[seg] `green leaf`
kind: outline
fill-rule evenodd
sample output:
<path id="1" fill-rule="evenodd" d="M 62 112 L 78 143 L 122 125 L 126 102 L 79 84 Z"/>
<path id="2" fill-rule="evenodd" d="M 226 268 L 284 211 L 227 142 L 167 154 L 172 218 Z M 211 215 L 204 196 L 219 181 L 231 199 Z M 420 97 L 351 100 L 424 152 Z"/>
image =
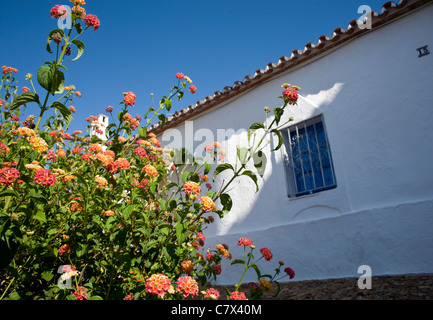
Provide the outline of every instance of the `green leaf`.
<path id="1" fill-rule="evenodd" d="M 168 236 L 171 230 L 172 226 L 171 224 L 167 223 L 163 223 L 159 224 L 156 228 L 157 229 L 163 234 L 167 236 Z"/>
<path id="2" fill-rule="evenodd" d="M 129 218 L 131 214 L 134 210 L 136 207 L 136 205 L 129 204 L 126 208 L 122 210 L 122 212 L 124 219 L 129 219 Z"/>
<path id="3" fill-rule="evenodd" d="M 186 234 L 185 230 L 187 230 L 187 229 L 183 223 L 177 223 L 176 226 L 176 235 L 178 243 L 178 245 L 180 245 L 184 243 L 187 237 Z"/>
<path id="4" fill-rule="evenodd" d="M 236 259 L 232 261 L 231 264 L 231 265 L 238 264 L 245 264 L 244 260 L 238 259 Z"/>
<path id="5" fill-rule="evenodd" d="M 172 100 L 168 99 L 167 98 L 165 107 L 167 111 L 171 111 L 170 110 L 172 106 Z"/>
<path id="6" fill-rule="evenodd" d="M 39 68 L 39 69 L 37 73 L 37 80 L 40 85 L 45 89 L 50 92 L 51 92 L 52 83 L 53 79 L 54 71 L 52 67 L 48 65 L 44 65 Z"/>
<path id="7" fill-rule="evenodd" d="M 0 241 L 1 243 L 1 239 L 4 234 L 9 229 L 11 225 L 11 221 L 9 215 L 5 214 L 7 213 L 2 213 L 2 216 L 0 216 Z"/>
<path id="8" fill-rule="evenodd" d="M 281 290 L 281 286 L 280 286 L 279 282 L 275 281 L 273 282 L 276 283 L 277 287 L 277 290 L 274 296 L 276 298 L 279 294 Z"/>
<path id="9" fill-rule="evenodd" d="M 46 271 L 41 273 L 41 277 L 48 282 L 51 281 L 54 276 L 52 273 Z"/>
<path id="10" fill-rule="evenodd" d="M 214 172 L 213 177 L 213 181 L 215 181 L 216 176 L 222 172 L 228 169 L 232 170 L 234 173 L 234 169 L 232 165 L 228 163 L 226 163 L 218 165 Z"/>
<path id="11" fill-rule="evenodd" d="M 53 76 L 51 87 L 51 89 L 50 91 L 52 95 L 57 94 L 61 94 L 64 90 L 65 80 L 63 72 L 60 70 L 56 70 L 56 71 Z"/>
<path id="12" fill-rule="evenodd" d="M 232 199 L 229 194 L 221 194 L 220 197 L 221 204 L 223 205 L 223 210 L 224 214 L 228 213 L 231 209 L 233 204 Z"/>
<path id="13" fill-rule="evenodd" d="M 167 200 L 163 199 L 158 199 L 157 201 L 159 204 L 162 211 L 166 211 L 167 210 L 168 202 Z"/>
<path id="14" fill-rule="evenodd" d="M 262 277 L 261 274 L 261 273 L 258 267 L 256 266 L 258 265 L 253 264 L 249 266 L 251 267 L 256 271 L 258 279 L 260 279 Z"/>
<path id="15" fill-rule="evenodd" d="M 67 71 L 68 70 L 65 66 L 57 64 L 57 68 L 63 69 Z"/>
<path id="16" fill-rule="evenodd" d="M 144 116 L 144 118 L 147 118 L 147 115 L 150 113 L 148 112 L 155 111 L 154 107 L 150 107 L 146 112 Z"/>
<path id="17" fill-rule="evenodd" d="M 254 165 L 257 170 L 257 173 L 261 176 L 259 177 L 263 177 L 266 167 L 267 159 L 266 154 L 261 151 L 259 151 L 253 155 L 253 157 Z"/>
<path id="18" fill-rule="evenodd" d="M 161 114 L 158 114 L 158 118 L 160 119 L 162 123 L 161 122 L 161 126 L 164 126 L 166 122 L 166 120 L 167 120 L 165 115 Z"/>
<path id="19" fill-rule="evenodd" d="M 246 163 L 246 158 L 249 151 L 249 149 L 244 147 L 242 148 L 238 148 L 237 151 L 237 156 L 239 159 L 241 165 L 247 164 Z"/>
<path id="20" fill-rule="evenodd" d="M 73 44 L 77 47 L 78 51 L 77 56 L 73 59 L 69 59 L 70 61 L 74 61 L 81 57 L 82 53 L 83 55 L 84 49 L 85 47 L 83 42 L 81 40 L 75 39 L 70 42 Z"/>
<path id="21" fill-rule="evenodd" d="M 82 26 L 79 22 L 75 21 L 74 26 L 78 34 L 80 34 L 82 31 Z"/>
<path id="22" fill-rule="evenodd" d="M 47 203 L 47 200 L 42 194 L 34 192 L 30 192 L 29 196 L 32 198 L 36 199 L 37 200 L 44 200 L 42 201 Z"/>
<path id="23" fill-rule="evenodd" d="M 63 104 L 57 101 L 55 101 L 51 106 L 51 108 L 54 108 L 58 110 L 62 115 L 66 123 L 66 128 L 68 127 L 72 120 L 73 119 L 71 110 L 68 108 Z"/>
<path id="24" fill-rule="evenodd" d="M 87 299 L 90 300 L 105 300 L 103 298 L 97 295 L 93 296 L 91 296 Z"/>
<path id="25" fill-rule="evenodd" d="M 167 98 L 165 95 L 162 99 L 161 97 L 159 104 L 161 108 L 164 108 L 164 104 L 166 103 Z"/>
<path id="26" fill-rule="evenodd" d="M 7 296 L 6 300 L 20 300 L 21 298 L 19 294 L 15 291 L 11 293 Z"/>
<path id="27" fill-rule="evenodd" d="M 279 122 L 282 115 L 283 115 L 284 111 L 284 109 L 279 107 L 275 107 L 274 110 L 275 119 L 277 126 Z"/>
<path id="28" fill-rule="evenodd" d="M 19 196 L 18 192 L 17 192 L 14 190 L 5 190 L 1 192 L 0 193 L 0 197 L 14 196 L 18 197 Z"/>
<path id="29" fill-rule="evenodd" d="M 163 246 L 162 251 L 164 255 L 167 260 L 167 261 L 178 260 L 178 257 L 176 253 L 176 249 L 177 249 L 175 245 L 168 245 L 164 247 Z"/>
<path id="30" fill-rule="evenodd" d="M 86 181 L 82 175 L 75 173 L 74 172 L 74 176 L 79 180 L 80 180 L 80 181 L 84 187 L 84 191 L 87 191 L 88 189 L 87 181 Z"/>
<path id="31" fill-rule="evenodd" d="M 118 119 L 121 123 L 123 121 L 123 117 L 126 113 L 126 111 L 120 111 L 118 114 Z"/>
<path id="32" fill-rule="evenodd" d="M 10 107 L 11 110 L 14 110 L 20 106 L 30 102 L 35 102 L 39 104 L 40 104 L 39 97 L 36 93 L 32 92 L 25 92 L 27 93 L 23 93 L 15 98 Z"/>
<path id="33" fill-rule="evenodd" d="M 52 40 L 51 37 L 54 33 L 59 33 L 63 38 L 64 36 L 64 31 L 61 29 L 55 29 L 51 31 L 48 36 L 46 48 L 49 53 L 52 53 L 51 49 L 50 44 Z"/>
<path id="34" fill-rule="evenodd" d="M 207 191 L 205 195 L 211 198 L 212 199 L 216 196 L 216 192 L 212 191 Z"/>
<path id="35" fill-rule="evenodd" d="M 260 191 L 259 190 L 258 184 L 257 181 L 257 177 L 252 171 L 248 170 L 247 170 L 242 173 L 242 175 L 244 175 L 250 177 L 252 179 L 256 186 L 256 192 Z"/>
<path id="36" fill-rule="evenodd" d="M 276 129 L 274 129 L 270 131 L 274 133 L 278 136 L 279 141 L 277 147 L 272 150 L 273 151 L 280 149 L 282 145 L 284 140 L 283 141 L 283 137 L 281 133 L 281 132 Z"/>
<path id="37" fill-rule="evenodd" d="M 255 123 L 253 123 L 250 127 L 247 132 L 248 144 L 250 141 L 250 137 L 252 132 L 259 129 L 264 129 L 265 127 L 263 123 L 257 122 Z"/>
<path id="38" fill-rule="evenodd" d="M 34 216 L 34 218 L 38 220 L 43 223 L 47 222 L 45 213 L 42 211 L 38 211 Z"/>
<path id="39" fill-rule="evenodd" d="M 139 127 L 139 133 L 140 137 L 145 138 L 146 138 L 147 134 L 147 128 L 145 127 Z"/>
<path id="40" fill-rule="evenodd" d="M 189 179 L 189 175 L 190 177 L 191 172 L 187 171 L 183 171 L 181 175 L 183 183 L 186 183 Z"/>
<path id="41" fill-rule="evenodd" d="M 179 101 L 183 98 L 184 92 L 182 91 L 178 93 L 177 98 Z"/>
<path id="42" fill-rule="evenodd" d="M 212 168 L 212 165 L 208 163 L 205 163 L 204 166 L 205 166 L 204 173 L 205 175 L 209 173 Z"/>
<path id="43" fill-rule="evenodd" d="M 77 248 L 75 252 L 78 258 L 79 257 L 80 257 L 84 255 L 86 251 L 87 247 L 87 244 L 78 244 Z"/>
<path id="44" fill-rule="evenodd" d="M 165 95 L 160 101 L 159 103 L 161 108 L 166 109 L 168 111 L 170 111 L 172 104 L 172 100 L 167 98 Z"/>

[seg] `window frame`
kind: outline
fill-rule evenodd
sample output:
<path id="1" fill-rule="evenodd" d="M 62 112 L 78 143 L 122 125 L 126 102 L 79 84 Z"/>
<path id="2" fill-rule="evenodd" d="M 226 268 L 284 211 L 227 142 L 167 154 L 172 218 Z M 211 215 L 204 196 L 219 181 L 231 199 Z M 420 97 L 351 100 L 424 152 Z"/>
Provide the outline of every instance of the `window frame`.
<path id="1" fill-rule="evenodd" d="M 333 163 L 332 153 L 327 132 L 323 114 L 318 115 L 295 124 L 284 127 L 280 131 L 283 136 L 285 151 L 283 157 L 284 167 L 286 180 L 287 192 L 289 198 L 297 199 L 303 197 L 319 193 L 328 190 L 337 188 L 337 183 L 335 171 Z M 302 157 L 300 157 L 301 165 L 301 170 L 304 190 L 298 190 L 298 184 L 296 178 L 295 165 L 295 161 L 293 161 L 293 150 L 291 140 L 294 131 L 296 132 L 296 136 L 299 140 L 299 130 L 304 130 L 307 140 L 308 157 L 311 175 L 310 179 L 313 181 L 313 188 L 308 188 L 305 177 L 306 176 L 305 172 L 308 172 L 302 162 Z M 314 172 L 317 168 L 313 167 L 312 152 L 308 138 L 308 128 L 313 124 L 314 132 L 314 141 L 320 168 L 321 178 L 323 183 L 321 186 L 317 186 Z M 325 166 L 323 164 L 327 159 L 322 159 L 320 149 L 320 143 L 318 137 L 316 125 L 321 123 L 323 130 L 323 136 L 327 153 L 329 165 Z M 324 169 L 330 170 L 330 178 L 332 179 L 329 184 L 325 179 Z"/>

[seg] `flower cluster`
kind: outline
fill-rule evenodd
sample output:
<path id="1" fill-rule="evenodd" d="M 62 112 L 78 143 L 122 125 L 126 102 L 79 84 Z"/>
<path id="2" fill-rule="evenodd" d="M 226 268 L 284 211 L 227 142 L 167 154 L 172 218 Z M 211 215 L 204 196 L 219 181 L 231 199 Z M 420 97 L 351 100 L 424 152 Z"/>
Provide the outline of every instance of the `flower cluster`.
<path id="1" fill-rule="evenodd" d="M 194 94 L 197 90 L 196 86 L 194 85 L 190 85 L 189 88 L 190 92 Z"/>
<path id="2" fill-rule="evenodd" d="M 200 194 L 200 186 L 195 182 L 191 181 L 187 181 L 183 186 L 183 189 L 186 194 L 193 194 L 197 195 Z"/>
<path id="3" fill-rule="evenodd" d="M 39 168 L 41 169 L 36 170 L 35 172 L 34 181 L 35 181 L 39 184 L 45 187 L 48 187 L 54 185 L 56 182 L 56 175 L 52 173 L 49 169 Z"/>
<path id="4" fill-rule="evenodd" d="M 145 284 L 146 292 L 148 293 L 155 294 L 159 296 L 164 296 L 170 288 L 171 284 L 170 279 L 166 276 L 162 274 L 155 274 L 148 278 L 147 279 Z"/>
<path id="5" fill-rule="evenodd" d="M 67 8 L 65 6 L 61 5 L 55 5 L 50 11 L 51 17 L 54 18 L 59 18 L 63 16 L 67 15 Z"/>
<path id="6" fill-rule="evenodd" d="M 113 165 L 117 168 L 124 169 L 128 169 L 130 166 L 130 162 L 125 158 L 119 158 L 113 162 Z"/>
<path id="7" fill-rule="evenodd" d="M 145 149 L 143 147 L 139 147 L 134 149 L 134 154 L 142 158 L 146 157 L 147 153 Z"/>
<path id="8" fill-rule="evenodd" d="M 190 274 L 193 270 L 194 265 L 193 264 L 190 260 L 188 260 L 183 262 L 182 261 L 181 265 L 183 272 L 186 272 L 184 273 Z"/>
<path id="9" fill-rule="evenodd" d="M 61 269 L 62 273 L 63 272 L 60 278 L 60 279 L 64 281 L 69 279 L 74 276 L 78 276 L 78 271 L 77 271 L 75 266 L 67 265 L 63 265 Z"/>
<path id="10" fill-rule="evenodd" d="M 3 185 L 11 185 L 15 180 L 16 179 L 20 178 L 20 173 L 17 169 L 9 167 L 6 167 L 0 170 L 0 184 Z"/>
<path id="11" fill-rule="evenodd" d="M 104 212 L 104 216 L 114 216 L 115 214 L 115 212 L 111 210 L 108 210 Z"/>
<path id="12" fill-rule="evenodd" d="M 18 70 L 16 68 L 5 66 L 3 64 L 2 69 L 2 73 L 5 75 L 9 73 L 18 73 Z"/>
<path id="13" fill-rule="evenodd" d="M 229 300 L 249 300 L 246 297 L 245 293 L 237 291 L 235 291 L 231 293 L 230 296 Z"/>
<path id="14" fill-rule="evenodd" d="M 75 5 L 75 6 L 79 5 L 83 5 L 85 4 L 85 0 L 71 0 L 69 1 Z"/>
<path id="15" fill-rule="evenodd" d="M 30 139 L 30 143 L 32 146 L 33 150 L 37 150 L 38 153 L 42 153 L 47 151 L 48 149 L 48 145 L 44 139 L 40 137 L 35 136 L 31 138 Z"/>
<path id="16" fill-rule="evenodd" d="M 136 95 L 132 92 L 125 92 L 123 93 L 124 97 L 124 100 L 123 100 L 126 105 L 131 106 L 135 105 L 135 103 Z"/>
<path id="17" fill-rule="evenodd" d="M 262 287 L 263 287 L 264 291 L 271 293 L 272 293 L 273 289 L 272 285 L 271 284 L 268 280 L 261 278 L 263 279 L 259 279 L 259 282 Z"/>
<path id="18" fill-rule="evenodd" d="M 246 246 L 252 247 L 253 245 L 252 240 L 250 238 L 246 237 L 243 237 L 238 240 L 238 245 L 241 246 L 243 245 Z"/>
<path id="19" fill-rule="evenodd" d="M 97 30 L 100 26 L 100 20 L 96 17 L 98 16 L 91 14 L 89 14 L 85 16 L 84 21 L 87 27 L 93 27 L 94 30 Z"/>
<path id="20" fill-rule="evenodd" d="M 72 249 L 73 248 L 69 245 L 63 245 L 59 247 L 58 252 L 60 256 L 64 254 L 65 253 L 69 253 Z"/>
<path id="21" fill-rule="evenodd" d="M 198 294 L 199 289 L 198 288 L 198 284 L 194 279 L 189 276 L 183 276 L 185 277 L 181 277 L 176 281 L 177 287 L 176 285 L 176 290 L 179 292 L 183 292 L 183 297 L 185 298 L 189 296 L 193 297 Z"/>
<path id="22" fill-rule="evenodd" d="M 148 164 L 144 166 L 142 170 L 147 173 L 150 177 L 155 177 L 159 174 L 158 173 L 157 169 L 153 166 L 149 164 Z"/>
<path id="23" fill-rule="evenodd" d="M 231 259 L 232 257 L 232 256 L 228 251 L 228 246 L 225 244 L 221 245 L 219 244 L 215 246 L 215 247 L 223 257 L 227 259 Z"/>
<path id="24" fill-rule="evenodd" d="M 72 294 L 75 298 L 75 300 L 83 300 L 88 298 L 86 293 L 88 290 L 83 286 L 78 286 L 76 291 Z"/>
<path id="25" fill-rule="evenodd" d="M 265 259 L 266 261 L 270 261 L 272 259 L 273 255 L 270 249 L 266 248 L 262 248 L 261 247 L 260 252 Z"/>
<path id="26" fill-rule="evenodd" d="M 97 182 L 99 186 L 104 186 L 108 185 L 108 181 L 105 178 L 98 175 L 95 176 L 95 181 Z"/>
<path id="27" fill-rule="evenodd" d="M 200 198 L 200 204 L 202 205 L 202 209 L 209 212 L 212 211 L 216 210 L 216 206 L 212 199 L 211 198 L 207 196 L 204 196 Z"/>
<path id="28" fill-rule="evenodd" d="M 72 9 L 72 13 L 76 15 L 79 19 L 84 19 L 86 15 L 86 10 L 82 7 L 78 6 L 80 5 L 75 5 Z"/>
<path id="29" fill-rule="evenodd" d="M 293 269 L 289 267 L 288 267 L 284 269 L 284 272 L 286 272 L 290 279 L 294 278 L 295 277 L 295 273 Z"/>
<path id="30" fill-rule="evenodd" d="M 128 113 L 126 113 L 123 117 L 123 121 L 128 124 L 132 128 L 130 129 L 134 130 L 139 127 L 139 119 L 138 117 L 132 118 L 132 116 Z M 134 102 L 135 104 L 135 101 Z"/>
<path id="31" fill-rule="evenodd" d="M 210 288 L 206 290 L 204 298 L 210 300 L 218 300 L 220 296 L 220 292 L 217 290 L 213 288 Z"/>
<path id="32" fill-rule="evenodd" d="M 107 167 L 114 162 L 114 156 L 110 153 L 104 152 L 100 152 L 96 154 L 95 157 L 97 160 L 101 161 L 102 165 L 102 166 Z"/>
<path id="33" fill-rule="evenodd" d="M 0 142 L 0 154 L 4 153 L 6 154 L 10 152 L 10 148 L 8 147 L 4 144 Z"/>
<path id="34" fill-rule="evenodd" d="M 282 94 L 283 98 L 291 105 L 295 105 L 297 103 L 298 97 L 298 92 L 300 89 L 300 88 L 296 86 L 292 86 L 289 84 L 286 83 L 281 86 L 285 89 Z"/>

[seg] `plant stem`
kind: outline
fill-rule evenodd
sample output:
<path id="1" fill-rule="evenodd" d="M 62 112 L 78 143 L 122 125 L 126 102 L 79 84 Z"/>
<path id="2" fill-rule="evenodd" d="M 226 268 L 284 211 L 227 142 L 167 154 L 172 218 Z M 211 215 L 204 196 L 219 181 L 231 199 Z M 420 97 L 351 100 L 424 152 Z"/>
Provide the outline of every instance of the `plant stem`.
<path id="1" fill-rule="evenodd" d="M 11 281 L 8 286 L 5 290 L 0 298 L 0 300 L 2 300 L 4 296 L 9 289 L 10 285 L 11 286 L 15 279 L 15 276 Z"/>
<path id="2" fill-rule="evenodd" d="M 249 255 L 248 262 L 245 263 L 246 258 L 245 253 L 245 245 L 244 247 L 244 271 L 238 283 L 235 287 L 235 291 L 239 291 L 238 290 L 241 284 L 242 280 L 246 273 L 246 272 L 249 268 L 249 263 L 251 259 L 251 258 Z"/>
<path id="3" fill-rule="evenodd" d="M 44 113 L 47 109 L 46 110 L 46 106 L 49 96 L 50 92 L 48 91 L 45 98 L 43 106 L 41 107 L 41 111 L 37 122 L 34 130 L 36 131 L 37 130 L 41 120 Z"/>

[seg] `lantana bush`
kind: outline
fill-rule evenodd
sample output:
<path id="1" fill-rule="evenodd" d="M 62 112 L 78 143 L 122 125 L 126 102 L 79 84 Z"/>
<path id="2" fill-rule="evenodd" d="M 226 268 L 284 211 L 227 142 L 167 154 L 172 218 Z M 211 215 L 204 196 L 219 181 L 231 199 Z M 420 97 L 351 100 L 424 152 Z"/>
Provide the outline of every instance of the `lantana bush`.
<path id="1" fill-rule="evenodd" d="M 55 300 L 116 299 L 248 299 L 260 299 L 263 293 L 272 291 L 272 283 L 277 285 L 276 296 L 279 291 L 278 281 L 285 276 L 294 278 L 294 271 L 288 266 L 281 272 L 284 262 L 279 261 L 274 275 L 262 274 L 256 262 L 262 259 L 271 264 L 274 260 L 269 248 L 256 248 L 251 239 L 242 236 L 237 245 L 244 247 L 244 258 L 233 258 L 226 243 L 205 250 L 204 228 L 230 212 L 233 203 L 227 189 L 237 177 L 249 176 L 258 188 L 258 179 L 265 172 L 263 151 L 272 133 L 278 137 L 277 151 L 282 145 L 282 137 L 278 130 L 281 118 L 287 106 L 296 104 L 299 88 L 285 84 L 281 97 L 283 105 L 272 110 L 265 108 L 265 121 L 252 124 L 248 131 L 248 146 L 238 148 L 236 164 L 214 162 L 226 155 L 218 142 L 205 147 L 207 159 L 194 159 L 193 170 L 182 170 L 175 160 L 179 151 L 164 148 L 149 128 L 154 118 L 163 126 L 173 103 L 181 100 L 184 94 L 194 94 L 197 90 L 188 76 L 178 72 L 173 78 L 174 85 L 167 94 L 140 116 L 131 117 L 132 109 L 138 109 L 134 92 L 119 92 L 119 106 L 108 106 L 105 111 L 111 120 L 107 127 L 92 114 L 87 118 L 86 131 L 67 131 L 77 109 L 71 104 L 82 96 L 75 86 L 65 84 L 65 74 L 84 53 L 85 45 L 79 38 L 83 33 L 97 31 L 102 26 L 96 15 L 86 13 L 83 0 L 70 0 L 74 6 L 69 14 L 63 5 L 55 5 L 48 14 L 56 21 L 70 15 L 71 29 L 55 29 L 48 33 L 46 49 L 52 58 L 39 67 L 35 76 L 29 73 L 25 77 L 28 85 L 19 89 L 16 80 L 18 69 L 3 65 L 0 89 L 1 126 L 0 144 L 0 299 L 51 299 Z M 222 259 L 232 259 L 231 264 L 244 265 L 244 271 L 234 291 L 221 292 L 209 286 L 222 271 Z M 251 268 L 257 272 L 258 281 L 249 284 L 250 292 L 240 292 L 244 272 Z M 211 183 L 223 171 L 231 172 L 232 178 L 213 188 Z M 39 111 L 23 119 L 21 115 L 30 106 Z M 180 176 L 178 183 L 169 180 L 175 175 Z"/>

